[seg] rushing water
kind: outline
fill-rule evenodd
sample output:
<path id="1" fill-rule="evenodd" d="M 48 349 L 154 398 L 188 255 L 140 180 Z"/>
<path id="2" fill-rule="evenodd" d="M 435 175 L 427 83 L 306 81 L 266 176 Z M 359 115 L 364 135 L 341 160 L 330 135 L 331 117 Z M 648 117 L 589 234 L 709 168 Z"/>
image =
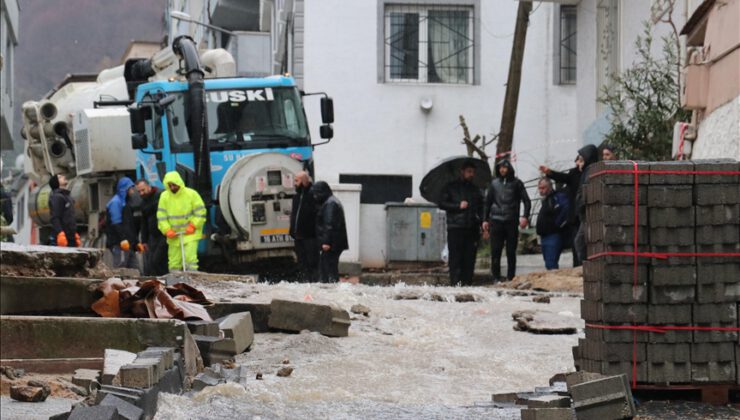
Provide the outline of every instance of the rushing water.
<path id="1" fill-rule="evenodd" d="M 374 287 L 344 283 L 332 285 L 282 283 L 273 285 L 218 282 L 198 284 L 212 300 L 269 302 L 273 297 L 335 304 L 348 311 L 355 303 L 370 307 L 369 317 L 353 314 L 348 337 L 331 338 L 307 331 L 297 334 L 268 333 L 256 335 L 251 351 L 238 356 L 236 362 L 251 371 L 246 387 L 232 383 L 211 387 L 191 396 L 162 395 L 156 419 L 337 418 L 519 418 L 518 410 L 502 410 L 491 407 L 491 393 L 530 390 L 537 386 L 544 386 L 553 374 L 573 370 L 571 347 L 577 344 L 577 335 L 536 335 L 514 331 L 511 312 L 522 309 L 537 309 L 579 317 L 579 298 L 555 297 L 550 305 L 531 302 L 531 297 L 502 296 L 493 288 L 463 288 L 406 286 Z M 458 303 L 454 297 L 462 292 L 472 295 L 476 302 Z M 279 377 L 275 374 L 283 365 L 295 368 L 290 377 Z M 262 373 L 262 380 L 256 380 L 257 373 Z"/>

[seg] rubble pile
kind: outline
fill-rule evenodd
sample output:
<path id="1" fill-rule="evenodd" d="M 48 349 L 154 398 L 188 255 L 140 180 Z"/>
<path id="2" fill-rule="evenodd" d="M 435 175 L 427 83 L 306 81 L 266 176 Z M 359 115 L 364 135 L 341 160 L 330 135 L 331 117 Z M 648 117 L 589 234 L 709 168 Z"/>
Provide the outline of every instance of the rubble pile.
<path id="1" fill-rule="evenodd" d="M 36 245 L 27 246 L 3 242 L 0 252 L 0 259 L 2 263 L 0 267 L 0 275 L 5 276 L 65 277 L 90 278 L 100 278 L 111 273 L 110 271 L 102 262 L 103 250 L 90 248 L 71 248 Z"/>
<path id="2" fill-rule="evenodd" d="M 576 368 L 604 374 L 627 374 L 634 383 L 656 384 L 705 383 L 739 383 L 740 346 L 737 331 L 740 294 L 740 165 L 737 161 L 718 161 L 640 162 L 636 164 L 629 162 L 601 162 L 593 166 L 586 188 L 588 261 L 584 261 L 584 296 L 580 312 L 586 323 L 585 336 L 573 350 Z"/>

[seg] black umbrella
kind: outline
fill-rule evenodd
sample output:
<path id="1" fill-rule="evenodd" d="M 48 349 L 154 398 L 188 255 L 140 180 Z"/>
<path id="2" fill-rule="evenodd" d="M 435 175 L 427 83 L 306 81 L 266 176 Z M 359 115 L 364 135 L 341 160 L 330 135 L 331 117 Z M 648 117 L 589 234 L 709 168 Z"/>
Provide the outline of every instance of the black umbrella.
<path id="1" fill-rule="evenodd" d="M 484 161 L 480 159 L 463 156 L 456 156 L 444 159 L 426 174 L 422 180 L 419 188 L 422 197 L 431 202 L 437 204 L 441 201 L 446 186 L 451 182 L 460 178 L 460 172 L 463 166 L 467 162 L 471 162 L 475 168 L 475 176 L 473 180 L 474 185 L 482 189 L 486 189 L 491 181 L 491 173 L 489 165 Z"/>

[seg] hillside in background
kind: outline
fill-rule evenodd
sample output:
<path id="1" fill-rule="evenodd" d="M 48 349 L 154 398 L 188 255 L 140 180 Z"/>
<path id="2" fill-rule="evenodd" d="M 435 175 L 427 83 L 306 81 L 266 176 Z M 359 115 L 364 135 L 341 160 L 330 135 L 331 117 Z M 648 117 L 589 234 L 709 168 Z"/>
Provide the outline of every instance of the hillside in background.
<path id="1" fill-rule="evenodd" d="M 19 44 L 16 49 L 15 74 L 15 104 L 14 117 L 17 134 L 21 129 L 20 107 L 26 100 L 38 100 L 63 80 L 66 74 L 97 73 L 103 69 L 120 64 L 120 59 L 131 40 L 162 41 L 165 34 L 164 16 L 167 0 L 20 0 Z"/>

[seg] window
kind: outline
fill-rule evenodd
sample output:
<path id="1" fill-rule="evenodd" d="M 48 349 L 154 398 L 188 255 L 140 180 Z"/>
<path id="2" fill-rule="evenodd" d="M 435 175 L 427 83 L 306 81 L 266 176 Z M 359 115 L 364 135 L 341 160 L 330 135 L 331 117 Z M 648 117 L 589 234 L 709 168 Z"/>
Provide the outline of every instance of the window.
<path id="1" fill-rule="evenodd" d="M 576 47 L 577 33 L 576 6 L 560 6 L 559 44 L 559 84 L 572 84 L 576 82 L 576 63 L 577 51 Z"/>
<path id="2" fill-rule="evenodd" d="M 387 4 L 384 11 L 384 81 L 390 82 L 473 84 L 475 47 L 474 36 L 474 8 L 470 6 L 403 5 Z"/>
<path id="3" fill-rule="evenodd" d="M 388 202 L 402 202 L 407 198 L 412 196 L 412 177 L 409 175 L 375 175 L 353 174 L 339 174 L 339 183 L 362 184 L 362 189 L 359 201 L 363 204 L 384 204 Z"/>

